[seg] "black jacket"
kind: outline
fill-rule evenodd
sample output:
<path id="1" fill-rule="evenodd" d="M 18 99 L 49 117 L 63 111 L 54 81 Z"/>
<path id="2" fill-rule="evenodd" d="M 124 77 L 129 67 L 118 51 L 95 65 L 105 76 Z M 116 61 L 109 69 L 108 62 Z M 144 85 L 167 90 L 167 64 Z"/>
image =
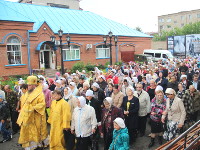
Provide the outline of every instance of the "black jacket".
<path id="1" fill-rule="evenodd" d="M 132 128 L 136 129 L 138 126 L 138 118 L 139 104 L 139 100 L 138 98 L 134 96 L 132 100 L 128 101 L 130 102 L 129 109 L 127 110 L 128 95 L 127 97 L 126 95 L 123 99 L 123 102 L 121 107 L 123 112 L 126 111 L 129 111 L 129 114 L 127 115 L 125 115 L 125 121 L 128 128 Z"/>
<path id="2" fill-rule="evenodd" d="M 104 91 L 100 88 L 96 91 L 93 91 L 95 96 L 97 97 L 95 97 L 100 104 L 101 105 L 103 105 L 103 100 L 105 99 L 105 95 Z"/>
<path id="3" fill-rule="evenodd" d="M 10 112 L 9 109 L 8 105 L 4 103 L 1 103 L 0 106 L 0 121 L 3 120 L 7 120 L 9 117 Z"/>
<path id="4" fill-rule="evenodd" d="M 176 81 L 174 82 L 168 82 L 167 87 L 167 88 L 171 88 L 175 90 L 177 93 L 178 91 L 178 82 Z"/>
<path id="5" fill-rule="evenodd" d="M 97 121 L 97 122 L 101 122 L 101 113 L 102 111 L 101 106 L 95 98 L 94 97 L 89 101 L 90 100 L 86 100 L 86 104 L 87 104 L 93 107 L 95 110 Z"/>
<path id="6" fill-rule="evenodd" d="M 198 81 L 197 84 L 197 90 L 200 91 L 200 81 Z M 190 85 L 193 85 L 193 81 L 189 81 L 188 85 L 188 89 Z"/>
<path id="7" fill-rule="evenodd" d="M 163 87 L 163 91 L 164 93 L 167 88 L 168 80 L 166 78 L 162 78 L 162 80 L 161 83 L 157 84 Z M 161 79 L 159 78 L 157 78 L 155 82 L 158 83 Z"/>
<path id="8" fill-rule="evenodd" d="M 98 82 L 99 85 L 102 90 L 106 90 L 105 89 L 107 86 L 108 85 L 106 81 L 105 80 L 101 82 Z"/>
<path id="9" fill-rule="evenodd" d="M 179 69 L 180 72 L 184 71 L 187 72 L 188 71 L 188 67 L 184 65 L 185 66 L 181 66 Z"/>

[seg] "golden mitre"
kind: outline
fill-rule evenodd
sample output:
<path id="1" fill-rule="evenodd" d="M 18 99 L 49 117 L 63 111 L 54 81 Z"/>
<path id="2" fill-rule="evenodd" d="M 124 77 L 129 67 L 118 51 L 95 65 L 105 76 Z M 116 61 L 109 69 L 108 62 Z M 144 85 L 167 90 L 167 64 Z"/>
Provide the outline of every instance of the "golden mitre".
<path id="1" fill-rule="evenodd" d="M 33 76 L 28 76 L 27 79 L 27 84 L 30 85 L 37 85 L 37 77 L 32 75 Z"/>

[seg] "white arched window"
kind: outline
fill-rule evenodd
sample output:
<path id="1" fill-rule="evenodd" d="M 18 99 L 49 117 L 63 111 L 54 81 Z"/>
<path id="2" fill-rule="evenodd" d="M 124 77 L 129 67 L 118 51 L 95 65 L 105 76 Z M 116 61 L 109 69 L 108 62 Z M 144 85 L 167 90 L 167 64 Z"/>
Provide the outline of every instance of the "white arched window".
<path id="1" fill-rule="evenodd" d="M 7 44 L 7 52 L 8 60 L 8 64 L 19 64 L 23 63 L 21 61 L 21 45 L 20 41 L 17 37 L 13 36 L 9 38 L 8 37 Z"/>
<path id="2" fill-rule="evenodd" d="M 80 58 L 80 46 L 74 45 L 70 45 L 70 47 L 69 47 L 65 45 L 64 47 L 63 45 L 63 60 L 79 60 Z"/>
<path id="3" fill-rule="evenodd" d="M 99 45 L 97 46 L 96 47 L 96 56 L 97 60 L 99 58 L 109 58 L 110 57 L 110 53 L 109 48 L 108 48 L 104 45 Z"/>

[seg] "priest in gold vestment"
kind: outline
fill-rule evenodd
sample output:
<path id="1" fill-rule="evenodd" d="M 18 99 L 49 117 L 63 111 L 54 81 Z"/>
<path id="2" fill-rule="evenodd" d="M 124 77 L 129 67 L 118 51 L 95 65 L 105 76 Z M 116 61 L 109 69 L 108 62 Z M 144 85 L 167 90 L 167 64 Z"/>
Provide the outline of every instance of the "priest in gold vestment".
<path id="1" fill-rule="evenodd" d="M 50 110 L 50 115 L 48 121 L 51 125 L 50 136 L 50 150 L 63 150 L 67 149 L 65 147 L 64 135 L 63 130 L 69 131 L 70 129 L 71 113 L 70 109 L 70 105 L 62 98 L 62 94 L 61 91 L 57 90 L 54 90 L 52 94 L 52 102 Z"/>
<path id="2" fill-rule="evenodd" d="M 42 89 L 42 85 L 38 85 L 36 76 L 30 76 L 27 78 L 28 90 L 23 97 L 23 100 L 24 104 L 20 112 L 17 122 L 21 128 L 20 133 L 19 142 L 25 150 L 32 150 L 40 148 L 38 147 L 43 147 L 48 145 L 48 136 L 46 118 L 45 107 L 46 109 L 45 98 Z"/>

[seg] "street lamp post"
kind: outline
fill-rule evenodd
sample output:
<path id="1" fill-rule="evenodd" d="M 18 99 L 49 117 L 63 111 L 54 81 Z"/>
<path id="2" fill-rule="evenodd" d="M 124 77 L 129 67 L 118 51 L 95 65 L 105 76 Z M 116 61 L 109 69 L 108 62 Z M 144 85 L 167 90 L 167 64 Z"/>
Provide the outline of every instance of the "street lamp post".
<path id="1" fill-rule="evenodd" d="M 107 36 L 104 36 L 103 39 L 105 46 L 106 46 L 107 37 L 109 37 L 110 41 L 109 45 L 110 51 L 110 65 L 112 65 L 112 45 L 113 47 L 112 42 L 112 37 L 114 37 L 115 45 L 116 46 L 117 46 L 118 38 L 116 35 L 115 37 L 111 31 L 110 31 Z M 117 58 L 116 57 L 116 59 L 117 59 Z"/>
<path id="2" fill-rule="evenodd" d="M 60 51 L 61 57 L 61 70 L 62 76 L 65 72 L 64 69 L 63 54 L 63 47 L 62 42 L 63 30 L 59 29 L 61 30 L 58 30 L 59 42 Z M 69 48 L 70 46 L 70 42 L 71 38 L 68 33 L 68 36 L 66 38 L 68 45 Z M 55 42 L 56 37 L 54 36 L 52 36 L 50 37 L 52 42 L 55 44 L 56 44 L 56 40 Z"/>
<path id="3" fill-rule="evenodd" d="M 110 65 L 112 65 L 112 39 L 113 33 L 110 31 L 108 34 L 108 35 L 110 39 L 110 45 L 109 43 L 110 49 Z"/>
<path id="4" fill-rule="evenodd" d="M 58 30 L 58 35 L 60 39 L 60 44 L 59 42 L 60 46 L 59 44 L 61 56 L 61 72 L 63 76 L 64 72 L 64 66 L 63 57 L 63 53 L 62 40 L 63 32 L 60 28 L 60 30 Z"/>

